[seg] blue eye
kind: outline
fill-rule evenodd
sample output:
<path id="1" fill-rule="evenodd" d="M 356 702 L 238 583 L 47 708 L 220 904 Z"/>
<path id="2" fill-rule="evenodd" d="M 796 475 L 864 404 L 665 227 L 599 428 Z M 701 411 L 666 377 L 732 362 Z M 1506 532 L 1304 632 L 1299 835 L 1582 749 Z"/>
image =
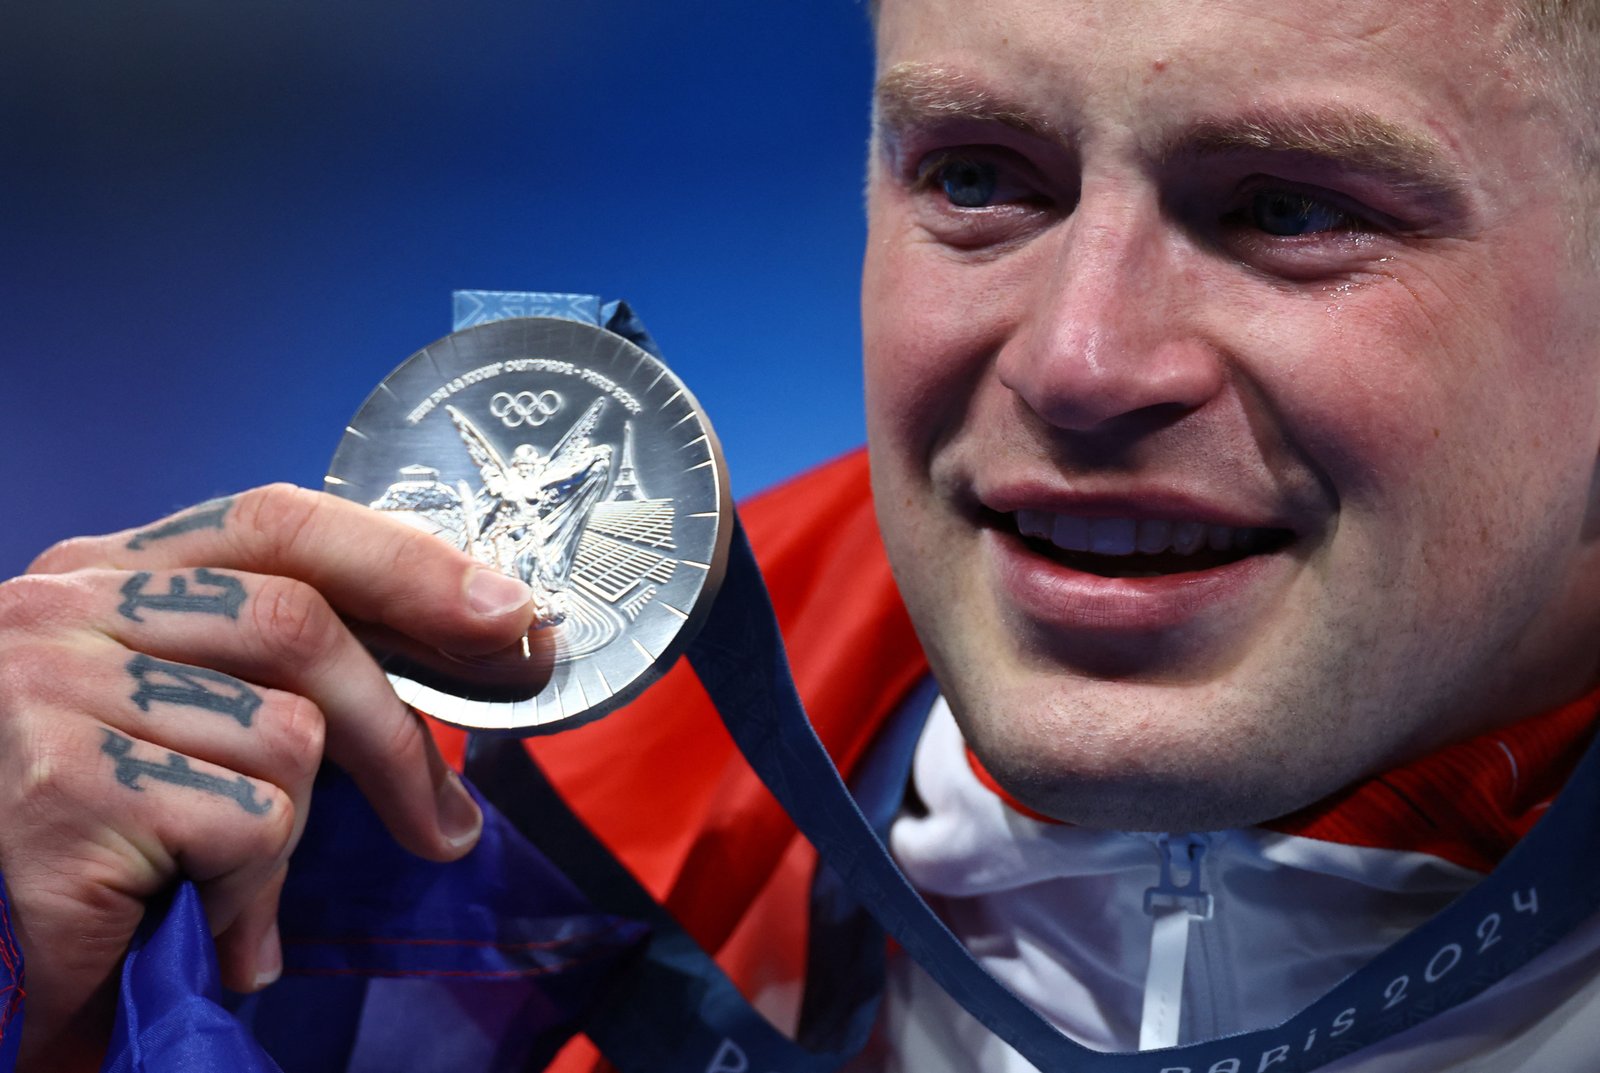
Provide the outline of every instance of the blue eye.
<path id="1" fill-rule="evenodd" d="M 1256 193 L 1251 198 L 1248 210 L 1251 223 L 1259 230 L 1277 236 L 1293 236 L 1349 229 L 1355 221 L 1351 215 L 1319 199 L 1304 193 L 1284 190 L 1271 190 Z"/>
<path id="2" fill-rule="evenodd" d="M 938 165 L 933 176 L 952 205 L 964 208 L 979 208 L 990 204 L 994 198 L 997 186 L 997 174 L 994 165 L 969 159 L 956 158 L 945 161 Z"/>

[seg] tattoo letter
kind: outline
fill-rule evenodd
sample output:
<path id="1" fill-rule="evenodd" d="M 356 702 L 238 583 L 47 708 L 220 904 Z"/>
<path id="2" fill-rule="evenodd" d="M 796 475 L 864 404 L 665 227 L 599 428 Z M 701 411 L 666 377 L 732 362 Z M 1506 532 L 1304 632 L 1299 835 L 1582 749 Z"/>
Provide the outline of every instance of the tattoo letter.
<path id="1" fill-rule="evenodd" d="M 137 612 L 142 607 L 167 611 L 221 615 L 236 619 L 246 596 L 243 584 L 234 577 L 202 568 L 192 571 L 195 585 L 213 587 L 220 591 L 213 593 L 194 593 L 190 591 L 188 580 L 180 576 L 171 577 L 167 593 L 147 593 L 143 590 L 153 576 L 148 572 L 140 572 L 133 575 L 120 589 L 125 601 L 117 608 L 123 616 L 134 621 L 144 621 Z"/>
<path id="2" fill-rule="evenodd" d="M 233 498 L 222 498 L 201 504 L 192 510 L 172 520 L 139 532 L 125 545 L 128 550 L 141 550 L 149 543 L 196 530 L 207 529 L 222 529 L 225 516 L 233 503 Z"/>
<path id="3" fill-rule="evenodd" d="M 257 800 L 251 782 L 242 774 L 231 779 L 194 770 L 189 765 L 187 758 L 168 751 L 164 764 L 135 758 L 130 755 L 133 745 L 133 740 L 106 728 L 102 752 L 116 760 L 116 781 L 140 793 L 145 788 L 138 783 L 141 777 L 193 788 L 203 792 L 232 799 L 249 814 L 262 815 L 271 809 L 271 801 Z"/>
<path id="4" fill-rule="evenodd" d="M 247 729 L 263 700 L 256 691 L 237 679 L 213 670 L 158 660 L 141 653 L 133 657 L 125 668 L 139 684 L 130 699 L 143 711 L 149 712 L 151 703 L 157 701 L 178 705 L 202 708 L 230 716 Z"/>

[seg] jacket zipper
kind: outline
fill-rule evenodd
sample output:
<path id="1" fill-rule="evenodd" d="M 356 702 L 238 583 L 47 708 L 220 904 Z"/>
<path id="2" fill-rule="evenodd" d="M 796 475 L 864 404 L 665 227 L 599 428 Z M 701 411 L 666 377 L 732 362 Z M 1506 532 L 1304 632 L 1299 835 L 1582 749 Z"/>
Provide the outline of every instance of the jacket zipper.
<path id="1" fill-rule="evenodd" d="M 1212 895 L 1203 888 L 1203 860 L 1209 848 L 1209 838 L 1202 834 L 1162 834 L 1155 839 L 1160 865 L 1159 882 L 1144 892 L 1144 912 L 1152 918 L 1150 952 L 1144 991 L 1139 1044 L 1140 1051 L 1174 1046 L 1178 1043 L 1182 1012 L 1182 994 L 1191 925 L 1211 919 L 1213 907 Z"/>

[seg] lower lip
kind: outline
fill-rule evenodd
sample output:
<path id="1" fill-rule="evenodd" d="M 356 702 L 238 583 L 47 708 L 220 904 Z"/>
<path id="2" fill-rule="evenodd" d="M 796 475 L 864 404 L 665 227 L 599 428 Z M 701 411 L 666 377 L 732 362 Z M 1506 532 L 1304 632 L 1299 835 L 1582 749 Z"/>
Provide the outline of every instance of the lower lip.
<path id="1" fill-rule="evenodd" d="M 992 529 L 984 532 L 982 545 L 1002 589 L 1026 619 L 1052 630 L 1083 630 L 1145 633 L 1182 627 L 1264 594 L 1273 574 L 1287 567 L 1288 558 L 1281 553 L 1257 554 L 1226 565 L 1194 572 L 1147 577 L 1106 577 L 1069 568 L 1034 552 L 1016 535 Z"/>

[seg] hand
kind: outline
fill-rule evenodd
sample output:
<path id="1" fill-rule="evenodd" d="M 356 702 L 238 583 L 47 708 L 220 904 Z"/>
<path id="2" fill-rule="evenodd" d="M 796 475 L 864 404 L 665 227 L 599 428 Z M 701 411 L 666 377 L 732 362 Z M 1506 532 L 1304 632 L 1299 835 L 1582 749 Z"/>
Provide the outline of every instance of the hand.
<path id="1" fill-rule="evenodd" d="M 27 1006 L 21 1069 L 96 1069 L 110 1030 L 118 966 L 150 898 L 182 874 L 198 883 L 217 945 L 225 986 L 248 992 L 275 979 L 282 966 L 275 917 L 286 864 L 303 828 L 313 778 L 324 755 L 350 773 L 400 844 L 426 859 L 451 860 L 470 850 L 481 829 L 481 816 L 453 773 L 447 770 L 418 716 L 401 703 L 353 629 L 468 658 L 522 648 L 534 614 L 528 588 L 392 517 L 316 492 L 278 484 L 198 507 L 145 529 L 61 543 L 0 590 L 0 859 L 26 964 Z"/>

